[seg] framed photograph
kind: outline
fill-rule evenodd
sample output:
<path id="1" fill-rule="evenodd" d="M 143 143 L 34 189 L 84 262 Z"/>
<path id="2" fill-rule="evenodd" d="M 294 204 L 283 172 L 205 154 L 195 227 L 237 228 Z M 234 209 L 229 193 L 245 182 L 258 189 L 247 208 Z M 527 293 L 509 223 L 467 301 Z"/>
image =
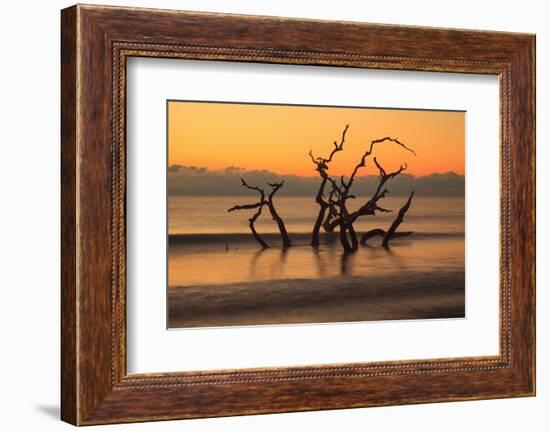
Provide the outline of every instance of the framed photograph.
<path id="1" fill-rule="evenodd" d="M 535 35 L 80 5 L 62 10 L 62 401 L 62 420 L 82 425 L 528 396 L 535 395 Z"/>
<path id="2" fill-rule="evenodd" d="M 352 322 L 465 317 L 464 220 L 465 112 L 399 109 L 169 100 L 168 105 L 168 328 L 213 327 L 278 324 Z M 393 136 L 406 136 L 416 144 L 414 149 L 397 139 L 383 134 L 393 128 Z M 315 155 L 324 145 L 326 155 Z M 213 260 L 220 266 L 213 270 Z"/>

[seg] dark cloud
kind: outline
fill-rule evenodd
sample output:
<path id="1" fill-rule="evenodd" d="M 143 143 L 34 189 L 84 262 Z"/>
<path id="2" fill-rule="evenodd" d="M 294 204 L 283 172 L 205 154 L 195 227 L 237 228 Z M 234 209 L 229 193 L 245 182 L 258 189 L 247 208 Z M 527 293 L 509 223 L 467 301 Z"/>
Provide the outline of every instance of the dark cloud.
<path id="1" fill-rule="evenodd" d="M 234 174 L 238 174 L 245 171 L 245 169 L 243 168 L 238 167 L 234 166 L 229 166 L 222 171 L 226 172 L 224 173 L 230 175 Z"/>
<path id="2" fill-rule="evenodd" d="M 173 165 L 168 168 L 168 189 L 170 195 L 211 196 L 236 195 L 249 195 L 251 191 L 242 187 L 240 179 L 244 178 L 249 184 L 262 186 L 269 182 L 285 180 L 285 185 L 279 194 L 290 196 L 310 196 L 316 193 L 319 185 L 319 177 L 304 177 L 293 175 L 279 175 L 266 170 L 256 170 L 248 171 L 239 167 L 231 166 L 221 170 L 209 170 L 205 167 Z M 464 176 L 450 172 L 443 174 L 433 174 L 421 177 L 405 174 L 395 177 L 387 186 L 391 195 L 407 195 L 414 189 L 417 195 L 432 196 L 464 196 L 465 186 Z M 378 183 L 378 177 L 374 175 L 356 177 L 353 189 L 354 194 L 359 196 L 372 194 Z"/>
<path id="3" fill-rule="evenodd" d="M 181 170 L 182 166 L 180 165 L 172 165 L 168 167 L 168 172 L 171 173 L 179 172 Z"/>
<path id="4" fill-rule="evenodd" d="M 170 173 L 178 173 L 186 175 L 191 174 L 200 174 L 205 173 L 209 170 L 205 167 L 189 166 L 177 165 L 178 164 L 169 166 L 168 171 Z"/>

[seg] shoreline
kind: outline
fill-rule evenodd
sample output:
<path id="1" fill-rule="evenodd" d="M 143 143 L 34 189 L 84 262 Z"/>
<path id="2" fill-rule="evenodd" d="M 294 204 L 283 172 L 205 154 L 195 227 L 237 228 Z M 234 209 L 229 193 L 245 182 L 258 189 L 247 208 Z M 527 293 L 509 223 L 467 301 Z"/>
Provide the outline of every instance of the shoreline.
<path id="1" fill-rule="evenodd" d="M 169 287 L 168 292 L 168 328 L 187 328 L 278 324 L 318 323 L 445 318 L 465 318 L 465 275 L 463 270 L 449 270 L 447 271 L 418 272 L 373 276 L 342 276 L 325 278 L 266 280 L 216 285 L 198 285 L 182 287 Z"/>
<path id="2" fill-rule="evenodd" d="M 187 233 L 169 234 L 167 237 L 169 247 L 180 247 L 202 245 L 213 245 L 218 244 L 222 245 L 231 243 L 238 244 L 258 244 L 249 231 L 245 233 Z M 412 240 L 424 240 L 457 239 L 464 238 L 464 232 L 414 232 L 409 236 L 392 240 L 393 243 L 404 242 Z M 309 245 L 311 238 L 311 232 L 305 232 L 297 233 L 289 232 L 289 236 L 295 245 Z M 320 232 L 321 245 L 331 245 L 339 242 L 339 234 L 336 230 L 335 232 Z M 279 233 L 273 232 L 267 233 L 260 233 L 260 236 L 269 243 L 277 244 L 281 244 L 281 237 Z M 376 238 L 371 243 L 376 244 Z M 359 237 L 363 232 L 358 232 Z"/>

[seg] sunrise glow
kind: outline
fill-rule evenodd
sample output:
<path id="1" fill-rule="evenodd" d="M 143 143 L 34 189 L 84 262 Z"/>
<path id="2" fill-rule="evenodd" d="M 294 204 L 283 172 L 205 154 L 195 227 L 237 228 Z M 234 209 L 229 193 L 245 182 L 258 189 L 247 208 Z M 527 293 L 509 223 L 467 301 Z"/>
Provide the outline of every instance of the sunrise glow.
<path id="1" fill-rule="evenodd" d="M 391 170 L 403 163 L 409 164 L 408 173 L 419 176 L 452 171 L 463 176 L 465 172 L 465 112 L 296 106 L 186 102 L 170 101 L 168 105 L 169 165 L 196 166 L 216 170 L 234 166 L 249 170 L 267 170 L 283 175 L 317 176 L 308 154 L 311 149 L 314 155 L 327 157 L 333 147 L 333 141 L 340 140 L 342 131 L 346 124 L 350 124 L 345 146 L 346 150 L 338 154 L 329 168 L 332 175 L 347 175 L 373 139 L 389 136 L 398 139 L 416 152 L 416 156 L 391 143 L 385 143 L 378 146 L 374 154 L 383 164 L 385 168 Z M 376 167 L 371 162 L 361 171 L 362 175 L 377 173 Z"/>

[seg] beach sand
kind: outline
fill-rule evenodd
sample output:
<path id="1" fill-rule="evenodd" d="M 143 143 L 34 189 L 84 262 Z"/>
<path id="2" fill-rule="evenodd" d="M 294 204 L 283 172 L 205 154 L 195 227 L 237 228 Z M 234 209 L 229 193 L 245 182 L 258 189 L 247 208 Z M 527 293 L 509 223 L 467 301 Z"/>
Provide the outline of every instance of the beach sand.
<path id="1" fill-rule="evenodd" d="M 205 285 L 169 289 L 169 328 L 275 324 L 367 321 L 464 317 L 464 272 L 457 272 L 412 274 L 374 278 L 340 276 L 326 279 L 304 279 L 263 281 L 222 285 Z"/>

